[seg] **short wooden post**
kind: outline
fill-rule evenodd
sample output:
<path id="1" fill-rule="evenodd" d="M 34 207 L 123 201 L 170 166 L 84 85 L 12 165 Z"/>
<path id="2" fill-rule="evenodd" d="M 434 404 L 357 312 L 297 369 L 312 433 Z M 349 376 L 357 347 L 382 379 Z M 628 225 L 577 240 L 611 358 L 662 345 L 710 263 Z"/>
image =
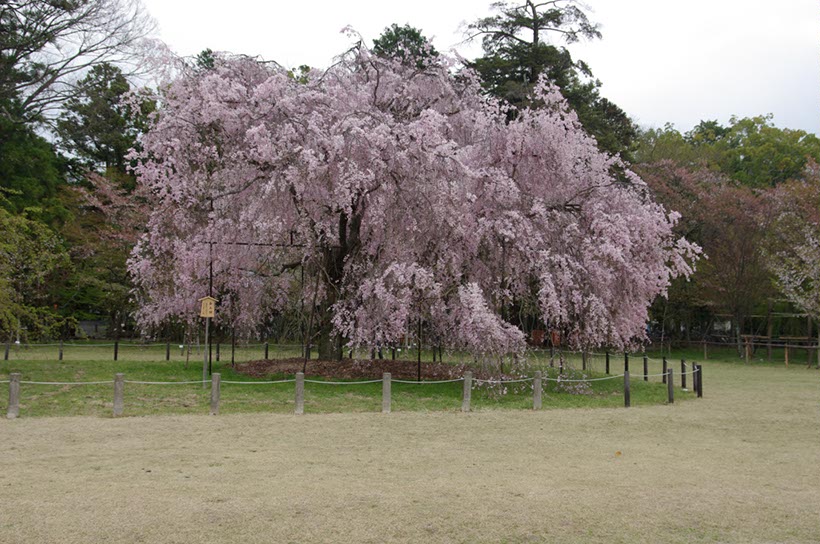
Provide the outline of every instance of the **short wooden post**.
<path id="1" fill-rule="evenodd" d="M 265 342 L 264 347 L 264 360 L 268 360 L 269 358 L 269 343 L 267 342 Z"/>
<path id="2" fill-rule="evenodd" d="M 166 342 L 166 349 L 165 360 L 168 361 L 170 360 L 170 342 Z"/>
<path id="3" fill-rule="evenodd" d="M 542 407 L 542 371 L 536 371 L 534 376 L 533 383 L 533 410 L 540 410 Z"/>
<path id="4" fill-rule="evenodd" d="M 668 403 L 671 404 L 674 402 L 674 392 L 673 377 L 674 373 L 672 368 L 668 368 L 667 375 L 667 385 Z"/>
<path id="5" fill-rule="evenodd" d="M 631 403 L 630 392 L 630 381 L 629 372 L 627 369 L 624 373 L 624 403 L 625 407 L 630 407 Z"/>
<path id="6" fill-rule="evenodd" d="M 624 372 L 628 372 L 629 370 L 629 357 L 628 353 L 625 352 L 624 355 Z"/>
<path id="7" fill-rule="evenodd" d="M 643 367 L 644 381 L 648 381 L 648 358 L 645 354 L 643 357 Z"/>
<path id="8" fill-rule="evenodd" d="M 114 381 L 114 390 L 113 413 L 113 417 L 118 417 L 123 415 L 124 407 L 124 373 L 116 373 Z"/>
<path id="9" fill-rule="evenodd" d="M 115 341 L 114 346 L 114 361 L 117 361 L 118 359 L 119 342 L 117 341 Z"/>
<path id="10" fill-rule="evenodd" d="M 219 411 L 220 396 L 221 390 L 221 373 L 212 373 L 211 378 L 211 386 L 210 409 L 210 415 L 218 415 Z"/>
<path id="11" fill-rule="evenodd" d="M 662 366 L 662 383 L 667 383 L 668 362 L 666 357 L 663 357 Z"/>
<path id="12" fill-rule="evenodd" d="M 10 341 L 7 341 L 5 345 L 4 360 L 9 360 L 10 346 Z"/>
<path id="13" fill-rule="evenodd" d="M 693 372 L 692 373 L 692 388 L 693 392 L 697 393 L 697 386 L 698 376 L 697 367 L 698 365 L 696 363 L 692 362 L 690 366 L 691 366 Z"/>
<path id="14" fill-rule="evenodd" d="M 64 352 L 64 348 L 63 350 L 64 343 L 62 339 L 61 338 L 59 345 L 59 351 L 58 360 L 61 361 L 63 360 Z"/>
<path id="15" fill-rule="evenodd" d="M 607 351 L 605 354 L 605 372 L 608 376 L 610 373 L 610 353 Z"/>
<path id="16" fill-rule="evenodd" d="M 7 419 L 16 419 L 19 415 L 19 406 L 20 384 L 21 373 L 11 373 L 9 377 L 9 399 L 7 415 Z"/>
<path id="17" fill-rule="evenodd" d="M 687 384 L 686 375 L 686 364 L 685 359 L 681 359 L 681 365 L 680 369 L 681 375 L 681 385 L 682 389 L 686 389 Z"/>
<path id="18" fill-rule="evenodd" d="M 300 415 L 304 413 L 304 373 L 300 372 L 296 374 L 295 397 L 295 414 Z"/>
<path id="19" fill-rule="evenodd" d="M 382 391 L 382 413 L 391 413 L 391 373 L 383 372 Z"/>
<path id="20" fill-rule="evenodd" d="M 696 365 L 698 378 L 697 383 L 697 397 L 702 399 L 703 395 L 703 376 L 702 365 L 698 364 L 700 365 Z"/>
<path id="21" fill-rule="evenodd" d="M 472 372 L 467 370 L 464 374 L 463 393 L 462 412 L 469 412 L 470 410 L 471 399 L 472 383 Z"/>

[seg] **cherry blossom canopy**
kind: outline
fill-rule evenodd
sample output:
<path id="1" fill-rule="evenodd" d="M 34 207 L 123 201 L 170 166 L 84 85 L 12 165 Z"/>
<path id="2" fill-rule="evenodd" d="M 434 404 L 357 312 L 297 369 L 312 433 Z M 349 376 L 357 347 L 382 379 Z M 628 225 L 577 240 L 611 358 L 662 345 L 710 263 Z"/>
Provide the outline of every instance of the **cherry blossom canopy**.
<path id="1" fill-rule="evenodd" d="M 197 300 L 208 293 L 210 264 L 221 319 L 249 330 L 295 300 L 317 309 L 316 328 L 353 345 L 379 346 L 395 342 L 422 319 L 426 329 L 444 344 L 483 353 L 510 353 L 524 348 L 524 334 L 515 324 L 521 314 L 535 315 L 577 346 L 624 346 L 644 338 L 649 304 L 666 290 L 673 277 L 690 274 L 699 249 L 671 233 L 678 216 L 652 201 L 644 183 L 617 158 L 600 153 L 554 87 L 543 81 L 535 90 L 539 109 L 513 112 L 483 94 L 474 73 L 455 69 L 442 59 L 408 66 L 356 49 L 330 69 L 297 79 L 277 67 L 246 58 L 220 58 L 213 69 L 185 74 L 169 87 L 153 128 L 143 137 L 136 173 L 155 200 L 149 225 L 129 264 L 144 302 L 138 318 L 146 325 L 157 325 L 170 316 L 195 317 Z"/>

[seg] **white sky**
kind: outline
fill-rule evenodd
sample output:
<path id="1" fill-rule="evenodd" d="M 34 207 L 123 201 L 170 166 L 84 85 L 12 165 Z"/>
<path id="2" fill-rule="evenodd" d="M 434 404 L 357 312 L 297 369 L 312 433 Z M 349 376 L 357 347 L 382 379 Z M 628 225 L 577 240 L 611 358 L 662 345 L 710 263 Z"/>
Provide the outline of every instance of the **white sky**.
<path id="1" fill-rule="evenodd" d="M 820 5 L 814 0 L 688 0 L 684 2 L 657 0 L 586 0 L 591 20 L 601 24 L 603 39 L 571 46 L 574 57 L 588 62 L 595 76 L 603 82 L 602 94 L 623 108 L 640 125 L 658 127 L 669 121 L 684 132 L 703 119 L 716 119 L 725 124 L 733 114 L 742 117 L 773 113 L 776 126 L 801 129 L 820 135 Z M 481 55 L 480 44 L 461 44 L 465 24 L 490 13 L 490 0 L 410 0 L 381 2 L 316 0 L 310 2 L 235 0 L 143 0 L 159 24 L 161 38 L 178 54 L 191 55 L 205 49 L 257 55 L 290 67 L 305 64 L 321 68 L 330 64 L 333 57 L 347 49 L 352 41 L 339 31 L 349 24 L 371 44 L 387 25 L 408 23 L 421 29 L 442 53 L 454 48 L 467 59 Z"/>

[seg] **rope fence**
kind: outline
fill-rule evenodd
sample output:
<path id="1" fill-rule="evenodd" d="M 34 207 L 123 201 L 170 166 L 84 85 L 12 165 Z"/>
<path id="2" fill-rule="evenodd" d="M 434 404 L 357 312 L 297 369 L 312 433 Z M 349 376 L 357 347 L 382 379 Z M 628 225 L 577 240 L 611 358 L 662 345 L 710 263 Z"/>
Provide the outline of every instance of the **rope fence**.
<path id="1" fill-rule="evenodd" d="M 631 406 L 630 375 L 627 369 L 623 374 L 594 378 L 580 379 L 544 376 L 542 371 L 536 371 L 533 377 L 507 380 L 485 379 L 473 379 L 472 371 L 466 371 L 462 377 L 448 380 L 416 381 L 393 379 L 390 373 L 384 373 L 382 380 L 342 381 L 344 382 L 306 379 L 304 373 L 300 372 L 296 374 L 295 378 L 269 381 L 221 381 L 221 373 L 213 373 L 210 380 L 182 381 L 159 381 L 125 380 L 123 373 L 116 373 L 114 380 L 81 382 L 62 382 L 21 380 L 21 373 L 11 373 L 8 380 L 0 381 L 9 385 L 9 398 L 7 419 L 16 419 L 19 415 L 21 385 L 56 386 L 113 385 L 113 414 L 116 418 L 124 414 L 124 393 L 125 385 L 183 385 L 200 384 L 205 388 L 207 384 L 211 383 L 210 413 L 214 415 L 218 414 L 222 384 L 239 385 L 261 385 L 295 383 L 295 414 L 304 414 L 305 384 L 341 386 L 350 386 L 382 383 L 382 412 L 387 413 L 391 412 L 391 392 L 393 383 L 420 385 L 427 385 L 463 382 L 462 411 L 469 412 L 471 408 L 471 392 L 474 386 L 485 385 L 505 385 L 517 383 L 533 383 L 533 410 L 541 409 L 541 400 L 544 381 L 562 383 L 583 383 L 623 379 L 624 407 Z M 697 398 L 702 398 L 702 365 L 693 363 L 691 372 L 681 371 L 681 388 L 686 389 L 685 376 L 691 375 Z M 666 401 L 670 404 L 674 402 L 674 371 L 670 366 L 665 374 L 652 374 L 653 377 L 663 376 L 667 385 L 668 397 Z M 645 377 L 637 373 L 634 377 Z"/>

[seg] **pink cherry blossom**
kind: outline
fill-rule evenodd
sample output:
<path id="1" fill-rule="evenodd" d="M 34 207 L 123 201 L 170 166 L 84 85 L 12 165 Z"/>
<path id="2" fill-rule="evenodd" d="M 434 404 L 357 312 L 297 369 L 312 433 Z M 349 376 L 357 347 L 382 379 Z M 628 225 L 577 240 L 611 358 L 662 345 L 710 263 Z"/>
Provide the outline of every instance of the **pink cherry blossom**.
<path id="1" fill-rule="evenodd" d="M 219 319 L 250 331 L 273 312 L 293 308 L 296 301 L 318 308 L 316 328 L 339 334 L 349 345 L 377 346 L 395 342 L 420 322 L 443 344 L 493 355 L 521 351 L 525 335 L 504 317 L 513 306 L 538 315 L 547 326 L 564 330 L 573 346 L 624 346 L 644 339 L 648 305 L 665 292 L 672 278 L 690 274 L 699 249 L 671 232 L 677 217 L 652 200 L 644 183 L 617 158 L 600 153 L 554 87 L 544 81 L 534 90 L 543 108 L 521 111 L 510 121 L 506 107 L 483 94 L 475 75 L 446 61 L 422 69 L 375 57 L 358 47 L 327 71 L 312 71 L 307 84 L 296 81 L 278 67 L 242 57 L 221 57 L 213 70 L 185 74 L 167 88 L 155 126 L 143 137 L 137 176 L 154 200 L 148 228 L 129 261 L 144 304 L 138 318 L 148 327 L 173 316 L 194 319 L 199 298 L 208 293 L 209 262 L 213 264 Z"/>

